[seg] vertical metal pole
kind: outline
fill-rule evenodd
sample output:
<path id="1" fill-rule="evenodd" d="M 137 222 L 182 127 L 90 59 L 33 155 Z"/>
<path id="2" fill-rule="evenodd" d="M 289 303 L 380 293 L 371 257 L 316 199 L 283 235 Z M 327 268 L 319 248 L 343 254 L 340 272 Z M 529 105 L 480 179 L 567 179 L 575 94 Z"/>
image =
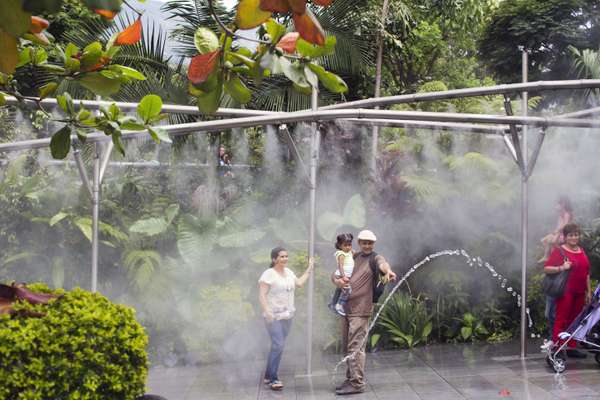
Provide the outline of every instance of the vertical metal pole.
<path id="1" fill-rule="evenodd" d="M 309 258 L 313 258 L 315 254 L 315 239 L 316 217 L 316 200 L 317 170 L 319 157 L 320 139 L 320 134 L 316 121 L 311 124 L 312 131 L 310 169 L 310 188 L 309 233 L 308 252 Z M 314 273 L 311 273 L 308 280 L 307 323 L 307 344 L 306 348 L 307 360 L 307 375 L 312 375 L 312 341 L 313 319 L 313 305 L 314 283 Z M 318 109 L 318 88 L 312 87 L 311 107 L 314 112 Z"/>
<path id="2" fill-rule="evenodd" d="M 382 70 L 382 60 L 384 36 L 383 32 L 385 28 L 389 6 L 389 0 L 384 0 L 381 13 L 380 30 L 377 39 L 377 52 L 376 67 L 375 84 L 374 97 L 376 98 L 380 97 L 381 80 Z M 372 143 L 370 167 L 372 177 L 375 177 L 376 171 L 376 163 L 379 125 L 374 125 L 372 132 Z M 375 107 L 375 109 L 379 109 L 379 107 Z"/>
<path id="3" fill-rule="evenodd" d="M 93 171 L 92 196 L 92 266 L 91 289 L 92 292 L 97 292 L 98 261 L 99 227 L 99 213 L 100 191 L 100 164 L 99 145 L 95 143 L 94 148 Z"/>
<path id="4" fill-rule="evenodd" d="M 528 232 L 528 176 L 527 172 L 528 168 L 528 159 L 527 126 L 522 124 L 522 138 L 521 143 L 523 166 L 524 172 L 522 176 L 521 190 L 521 233 L 522 237 L 521 250 L 521 292 L 522 296 L 521 311 L 520 353 L 521 359 L 525 359 L 527 352 L 527 347 L 528 319 L 526 314 L 526 310 L 528 306 L 527 285 L 527 256 L 528 244 L 527 240 Z M 522 55 L 522 80 L 524 84 L 528 81 L 528 54 L 527 49 L 521 47 Z M 522 115 L 527 117 L 528 109 L 528 94 L 525 90 L 522 94 Z"/>

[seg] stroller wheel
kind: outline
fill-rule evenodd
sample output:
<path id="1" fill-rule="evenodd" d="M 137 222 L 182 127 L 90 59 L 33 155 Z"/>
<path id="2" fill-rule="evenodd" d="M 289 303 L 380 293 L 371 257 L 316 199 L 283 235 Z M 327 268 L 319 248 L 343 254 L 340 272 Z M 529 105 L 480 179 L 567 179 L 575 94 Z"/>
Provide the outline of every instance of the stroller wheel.
<path id="1" fill-rule="evenodd" d="M 598 352 L 596 352 L 595 355 L 595 360 L 599 365 L 600 363 L 600 353 Z"/>
<path id="2" fill-rule="evenodd" d="M 545 356 L 547 357 L 545 359 L 548 366 L 551 367 L 553 366 L 553 363 L 549 356 Z"/>
<path id="3" fill-rule="evenodd" d="M 565 360 L 559 357 L 557 357 L 551 366 L 553 370 L 557 373 L 563 373 L 566 368 L 566 364 Z"/>

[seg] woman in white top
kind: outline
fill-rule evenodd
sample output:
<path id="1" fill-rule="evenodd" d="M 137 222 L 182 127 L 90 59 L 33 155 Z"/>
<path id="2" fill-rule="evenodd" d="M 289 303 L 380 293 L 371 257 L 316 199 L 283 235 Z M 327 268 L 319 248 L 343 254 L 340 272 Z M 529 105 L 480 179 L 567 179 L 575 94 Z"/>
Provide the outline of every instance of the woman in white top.
<path id="1" fill-rule="evenodd" d="M 297 278 L 293 271 L 286 267 L 288 260 L 288 253 L 283 247 L 276 247 L 271 252 L 272 261 L 269 269 L 263 272 L 259 280 L 259 299 L 268 332 L 271 339 L 271 346 L 264 378 L 264 383 L 269 385 L 272 390 L 280 390 L 284 387 L 278 377 L 278 370 L 286 338 L 289 332 L 295 310 L 294 305 L 294 291 L 296 287 L 302 287 L 306 282 L 313 267 L 313 260 L 309 260 L 309 265 L 301 277 Z"/>

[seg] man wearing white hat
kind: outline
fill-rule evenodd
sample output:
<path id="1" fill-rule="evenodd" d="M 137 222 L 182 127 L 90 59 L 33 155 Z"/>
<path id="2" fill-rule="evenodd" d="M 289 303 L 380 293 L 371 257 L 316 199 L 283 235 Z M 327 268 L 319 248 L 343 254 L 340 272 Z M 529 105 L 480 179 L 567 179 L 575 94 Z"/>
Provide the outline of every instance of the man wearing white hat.
<path id="1" fill-rule="evenodd" d="M 364 392 L 366 385 L 364 379 L 366 337 L 368 328 L 368 323 L 373 311 L 375 288 L 381 274 L 383 282 L 394 281 L 397 277 L 383 256 L 379 255 L 372 250 L 377 239 L 374 233 L 369 230 L 364 230 L 358 233 L 358 243 L 361 251 L 355 255 L 355 266 L 351 277 L 337 277 L 333 273 L 332 280 L 335 285 L 341 288 L 348 284 L 353 288 L 346 304 L 346 315 L 342 320 L 342 337 L 343 345 L 346 354 L 356 354 L 347 361 L 346 381 L 340 386 L 336 388 L 336 394 L 346 395 Z"/>

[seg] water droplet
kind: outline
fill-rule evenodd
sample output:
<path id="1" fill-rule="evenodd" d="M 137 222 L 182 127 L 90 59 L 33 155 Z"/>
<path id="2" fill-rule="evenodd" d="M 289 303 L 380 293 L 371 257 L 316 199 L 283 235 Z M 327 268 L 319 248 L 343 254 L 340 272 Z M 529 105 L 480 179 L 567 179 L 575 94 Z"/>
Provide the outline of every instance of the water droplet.
<path id="1" fill-rule="evenodd" d="M 502 282 L 501 285 L 502 288 L 505 288 L 506 284 L 505 282 Z"/>
<path id="2" fill-rule="evenodd" d="M 460 252 L 463 256 L 468 257 L 469 257 L 466 251 L 464 250 L 460 250 Z"/>
<path id="3" fill-rule="evenodd" d="M 493 272 L 492 275 L 493 277 L 497 277 L 499 275 L 495 272 Z"/>
<path id="4" fill-rule="evenodd" d="M 507 290 L 508 292 L 512 292 L 513 290 L 513 288 L 512 287 L 508 287 Z"/>
<path id="5" fill-rule="evenodd" d="M 513 292 L 512 295 L 514 297 L 517 295 L 516 292 Z"/>

